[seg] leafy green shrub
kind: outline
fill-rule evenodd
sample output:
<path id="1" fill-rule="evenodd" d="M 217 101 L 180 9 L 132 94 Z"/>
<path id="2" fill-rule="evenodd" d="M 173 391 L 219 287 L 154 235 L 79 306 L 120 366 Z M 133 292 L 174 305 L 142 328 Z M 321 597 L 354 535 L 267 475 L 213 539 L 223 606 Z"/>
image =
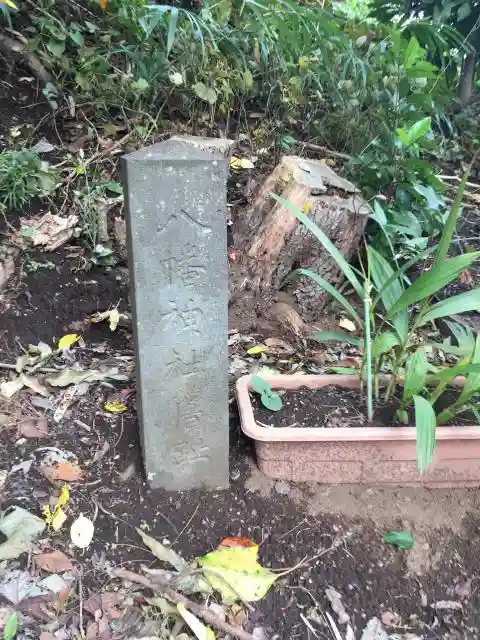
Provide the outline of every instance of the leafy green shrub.
<path id="1" fill-rule="evenodd" d="M 403 379 L 403 388 L 397 417 L 403 422 L 408 416 L 408 408 L 414 406 L 417 442 L 417 463 L 420 470 L 425 470 L 431 462 L 434 451 L 436 425 L 445 423 L 464 411 L 480 408 L 476 397 L 480 392 L 480 336 L 470 340 L 466 347 L 463 339 L 460 359 L 456 364 L 439 367 L 427 361 L 425 345 L 418 346 L 417 329 L 435 320 L 477 309 L 480 304 L 480 287 L 434 303 L 433 297 L 448 284 L 456 280 L 465 269 L 480 258 L 480 252 L 468 253 L 448 259 L 448 253 L 461 209 L 461 202 L 466 180 L 465 176 L 447 219 L 438 246 L 432 249 L 433 263 L 430 269 L 425 271 L 407 288 L 404 283 L 404 272 L 415 263 L 415 258 L 396 271 L 387 260 L 371 246 L 367 246 L 367 266 L 360 272 L 353 269 L 323 231 L 295 206 L 273 194 L 317 238 L 339 267 L 363 304 L 363 317 L 359 314 L 346 297 L 315 273 L 307 269 L 296 270 L 290 277 L 301 276 L 310 278 L 334 297 L 343 309 L 362 330 L 364 351 L 361 379 L 366 383 L 368 417 L 372 420 L 374 399 L 378 400 L 383 392 L 383 401 L 388 401 L 396 391 L 399 377 Z M 466 382 L 457 399 L 442 409 L 436 409 L 439 399 L 456 376 L 465 375 Z M 358 338 L 352 340 L 349 334 L 327 334 L 317 331 L 311 337 L 321 342 L 334 339 L 358 344 Z M 449 344 L 435 342 L 431 347 L 452 352 Z M 391 375 L 386 388 L 381 389 L 381 376 L 387 372 Z"/>
<path id="2" fill-rule="evenodd" d="M 10 209 L 19 208 L 34 197 L 43 196 L 49 193 L 55 185 L 57 176 L 56 171 L 50 167 L 48 163 L 41 160 L 37 153 L 26 149 L 22 150 L 5 150 L 0 153 L 0 203 Z"/>

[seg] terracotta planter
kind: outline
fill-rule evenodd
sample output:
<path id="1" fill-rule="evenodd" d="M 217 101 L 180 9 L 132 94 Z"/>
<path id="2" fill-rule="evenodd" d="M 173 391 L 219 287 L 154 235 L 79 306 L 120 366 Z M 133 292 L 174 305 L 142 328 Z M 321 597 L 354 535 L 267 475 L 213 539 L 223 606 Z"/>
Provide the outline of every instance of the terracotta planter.
<path id="1" fill-rule="evenodd" d="M 453 426 L 437 428 L 437 442 L 434 460 L 427 472 L 422 475 L 417 471 L 416 460 L 415 429 L 411 427 L 371 428 L 266 428 L 256 424 L 249 395 L 250 379 L 248 375 L 240 378 L 235 385 L 243 432 L 254 440 L 258 465 L 263 473 L 273 478 L 294 481 L 313 481 L 326 484 L 357 483 L 401 486 L 424 485 L 432 487 L 471 487 L 480 486 L 480 426 Z M 267 379 L 272 388 L 293 390 L 305 387 L 314 389 L 329 385 L 341 386 L 347 388 L 359 388 L 359 380 L 353 376 L 337 375 L 308 375 L 302 376 L 284 375 Z"/>

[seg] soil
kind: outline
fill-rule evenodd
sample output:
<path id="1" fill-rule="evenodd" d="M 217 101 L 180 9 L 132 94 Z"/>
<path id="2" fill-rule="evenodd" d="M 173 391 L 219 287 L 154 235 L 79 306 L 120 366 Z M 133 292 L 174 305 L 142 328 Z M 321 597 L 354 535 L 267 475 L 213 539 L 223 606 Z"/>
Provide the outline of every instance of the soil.
<path id="1" fill-rule="evenodd" d="M 53 421 L 53 410 L 47 408 L 48 434 L 41 438 L 23 438 L 18 432 L 18 423 L 27 416 L 42 417 L 45 411 L 32 404 L 34 394 L 25 389 L 0 407 L 0 412 L 9 415 L 9 421 L 0 431 L 0 469 L 7 473 L 18 463 L 41 457 L 44 446 L 74 453 L 85 474 L 84 482 L 70 483 L 70 501 L 67 507 L 68 525 L 81 513 L 95 521 L 94 543 L 83 552 L 70 546 L 68 526 L 57 532 L 46 532 L 39 544 L 43 550 L 59 549 L 68 554 L 82 574 L 81 582 L 63 610 L 45 616 L 45 608 L 36 607 L 36 629 L 59 620 L 68 627 L 78 623 L 81 610 L 85 621 L 94 619 L 85 606 L 90 595 L 102 592 L 116 593 L 119 584 L 108 576 L 107 568 L 121 567 L 140 572 L 142 564 L 156 569 L 162 566 L 141 542 L 135 528 L 140 527 L 189 560 L 212 549 L 224 536 L 245 536 L 260 542 L 260 558 L 263 565 L 276 568 L 298 567 L 277 581 L 264 599 L 254 604 L 245 626 L 250 631 L 262 626 L 271 640 L 328 640 L 333 637 L 325 612 L 337 619 L 324 593 L 328 586 L 338 590 L 357 639 L 370 617 L 382 618 L 393 638 L 416 640 L 409 632 L 427 640 L 473 640 L 480 637 L 480 595 L 477 568 L 480 551 L 480 499 L 477 491 L 384 490 L 360 487 L 323 487 L 315 484 L 299 485 L 272 481 L 258 472 L 250 444 L 241 434 L 233 397 L 230 406 L 231 488 L 218 492 L 194 491 L 174 493 L 149 490 L 143 475 L 135 396 L 130 394 L 125 414 L 110 414 L 104 410 L 104 402 L 121 389 L 134 390 L 133 347 L 129 328 L 120 327 L 112 333 L 106 324 L 92 325 L 83 336 L 84 344 L 74 348 L 72 357 L 85 366 L 115 363 L 132 376 L 128 383 L 90 386 L 84 394 L 74 398 L 60 422 Z M 64 248 L 53 254 L 32 254 L 39 261 L 52 260 L 56 269 L 27 274 L 19 267 L 9 289 L 3 293 L 0 321 L 0 360 L 12 364 L 22 352 L 20 346 L 42 341 L 54 346 L 57 339 L 92 313 L 120 303 L 120 311 L 129 308 L 123 277 L 118 269 L 82 271 Z M 34 462 L 29 470 L 9 473 L 1 492 L 1 507 L 19 505 L 41 516 L 41 507 L 60 488 L 49 483 Z M 139 637 L 140 614 L 156 622 L 143 600 L 133 602 L 115 623 L 115 638 Z M 382 542 L 385 530 L 404 528 L 414 530 L 416 541 L 412 551 L 401 551 Z M 8 568 L 26 567 L 29 560 L 25 555 L 8 563 Z M 0 111 L 16 106 L 3 100 Z M 31 105 L 37 100 L 34 90 L 29 97 Z M 16 225 L 16 217 L 9 213 L 9 223 Z M 21 605 L 33 615 L 32 604 Z M 341 635 L 345 637 L 345 626 L 339 624 Z M 55 405 L 64 393 L 52 398 Z"/>
<path id="2" fill-rule="evenodd" d="M 284 406 L 278 411 L 272 412 L 262 406 L 259 396 L 254 393 L 250 393 L 254 413 L 257 423 L 270 427 L 315 428 L 362 427 L 385 427 L 395 425 L 395 412 L 399 402 L 394 400 L 394 404 L 387 406 L 377 406 L 373 422 L 368 423 L 365 399 L 357 391 L 331 385 L 317 389 L 302 388 L 295 391 L 280 391 Z"/>
<path id="3" fill-rule="evenodd" d="M 400 404 L 400 399 L 394 396 L 388 404 L 375 403 L 373 421 L 368 421 L 365 397 L 360 394 L 355 390 L 330 385 L 317 389 L 309 389 L 305 387 L 294 391 L 279 391 L 283 401 L 283 407 L 278 411 L 272 411 L 264 408 L 257 393 L 250 393 L 250 397 L 256 422 L 262 426 L 273 428 L 332 428 L 373 427 L 382 428 L 396 426 L 415 426 L 413 410 L 409 410 L 409 424 L 402 424 L 396 417 L 396 411 Z M 478 424 L 473 415 L 466 412 L 444 424 L 449 425 L 465 425 Z M 450 405 L 458 395 L 453 391 L 447 391 L 440 398 L 436 408 L 440 410 Z"/>

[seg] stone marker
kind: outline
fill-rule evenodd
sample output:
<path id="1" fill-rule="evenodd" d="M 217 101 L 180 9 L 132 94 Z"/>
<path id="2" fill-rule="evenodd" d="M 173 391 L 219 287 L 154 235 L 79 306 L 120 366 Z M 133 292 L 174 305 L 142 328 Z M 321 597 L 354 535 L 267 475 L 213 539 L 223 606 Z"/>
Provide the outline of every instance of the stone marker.
<path id="1" fill-rule="evenodd" d="M 228 461 L 229 447 L 227 325 L 228 291 L 228 269 L 226 243 L 226 182 L 231 141 L 188 137 L 177 137 L 125 156 L 123 162 L 129 256 L 137 363 L 138 403 L 144 460 L 148 481 L 153 488 L 180 490 L 198 487 L 219 488 L 228 486 Z"/>

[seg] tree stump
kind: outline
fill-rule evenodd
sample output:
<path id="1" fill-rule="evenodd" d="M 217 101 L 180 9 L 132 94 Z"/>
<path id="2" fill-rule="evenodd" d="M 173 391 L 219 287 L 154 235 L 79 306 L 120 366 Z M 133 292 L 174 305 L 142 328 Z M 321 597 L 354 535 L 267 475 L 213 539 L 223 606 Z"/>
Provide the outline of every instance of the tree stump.
<path id="1" fill-rule="evenodd" d="M 289 201 L 318 225 L 349 261 L 360 243 L 370 208 L 362 199 L 354 185 L 339 176 L 328 166 L 319 161 L 292 156 L 284 156 L 276 168 L 260 187 L 251 206 L 234 224 L 234 236 L 237 261 L 230 264 L 231 272 L 230 296 L 232 300 L 246 290 L 261 294 L 277 290 L 286 276 L 294 269 L 305 268 L 313 270 L 333 285 L 339 284 L 343 275 L 320 243 L 297 219 L 288 208 L 270 196 L 272 192 Z M 330 298 L 308 278 L 301 278 L 289 285 L 289 290 L 294 296 L 302 312 L 310 321 L 315 318 Z"/>

